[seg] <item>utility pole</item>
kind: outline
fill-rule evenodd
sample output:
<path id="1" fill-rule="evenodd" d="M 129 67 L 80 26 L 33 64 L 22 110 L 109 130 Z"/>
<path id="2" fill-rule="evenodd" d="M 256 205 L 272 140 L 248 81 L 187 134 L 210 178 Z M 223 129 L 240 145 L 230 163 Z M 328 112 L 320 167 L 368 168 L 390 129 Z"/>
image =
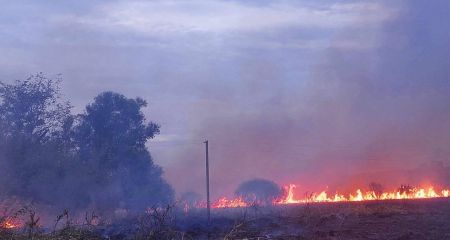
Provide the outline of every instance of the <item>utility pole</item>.
<path id="1" fill-rule="evenodd" d="M 206 153 L 206 185 L 207 203 L 207 210 L 208 226 L 209 226 L 211 222 L 210 209 L 210 198 L 209 181 L 209 164 L 208 147 L 208 140 L 207 140 L 203 143 L 205 143 Z"/>

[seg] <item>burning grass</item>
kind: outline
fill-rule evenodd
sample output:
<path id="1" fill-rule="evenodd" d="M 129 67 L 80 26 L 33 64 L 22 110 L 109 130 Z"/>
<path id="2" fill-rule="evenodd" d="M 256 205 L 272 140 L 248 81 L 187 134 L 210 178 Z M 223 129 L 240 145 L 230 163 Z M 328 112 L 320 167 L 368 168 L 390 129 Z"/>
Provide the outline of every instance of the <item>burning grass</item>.
<path id="1" fill-rule="evenodd" d="M 302 198 L 296 198 L 294 191 L 296 187 L 295 183 L 284 187 L 284 195 L 279 198 L 272 201 L 273 205 L 301 204 L 315 202 L 315 203 L 322 202 L 350 202 L 382 200 L 418 199 L 441 198 L 449 197 L 449 189 L 436 190 L 433 186 L 423 188 L 419 188 L 406 185 L 403 185 L 397 189 L 392 191 L 381 191 L 369 190 L 364 192 L 360 189 L 346 195 L 337 192 L 333 194 L 331 194 L 326 191 L 322 191 L 318 193 L 308 193 Z M 245 207 L 249 207 L 257 201 L 246 201 L 241 197 L 230 199 L 223 197 L 212 204 L 212 208 L 224 208 Z"/>

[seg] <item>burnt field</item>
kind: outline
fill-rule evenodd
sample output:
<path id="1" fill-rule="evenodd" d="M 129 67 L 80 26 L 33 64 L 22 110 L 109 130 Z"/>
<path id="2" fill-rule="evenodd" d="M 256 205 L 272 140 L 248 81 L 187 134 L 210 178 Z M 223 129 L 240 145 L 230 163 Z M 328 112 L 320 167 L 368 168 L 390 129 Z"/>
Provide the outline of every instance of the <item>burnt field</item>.
<path id="1" fill-rule="evenodd" d="M 127 217 L 111 219 L 107 221 L 98 220 L 95 224 L 86 217 L 85 222 L 72 220 L 67 216 L 58 216 L 54 226 L 45 228 L 39 221 L 39 216 L 34 216 L 34 224 L 29 215 L 24 215 L 23 224 L 20 228 L 2 229 L 0 239 L 396 239 L 400 240 L 413 239 L 450 239 L 450 198 L 442 199 L 377 201 L 336 203 L 321 203 L 265 207 L 257 206 L 244 208 L 218 209 L 213 209 L 211 225 L 207 226 L 204 209 L 195 209 L 185 212 L 175 206 L 160 209 L 156 209 L 138 217 Z"/>

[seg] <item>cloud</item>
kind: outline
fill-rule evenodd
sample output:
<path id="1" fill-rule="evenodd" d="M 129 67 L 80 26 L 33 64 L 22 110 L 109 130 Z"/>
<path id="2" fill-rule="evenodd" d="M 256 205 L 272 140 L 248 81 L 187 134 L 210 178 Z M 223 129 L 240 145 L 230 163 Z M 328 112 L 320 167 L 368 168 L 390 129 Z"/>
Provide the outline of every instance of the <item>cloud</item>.
<path id="1" fill-rule="evenodd" d="M 96 11 L 87 16 L 74 16 L 69 20 L 94 27 L 114 31 L 128 31 L 139 34 L 152 35 L 203 33 L 219 34 L 223 33 L 268 31 L 275 29 L 283 29 L 291 27 L 316 28 L 335 28 L 355 24 L 367 24 L 376 23 L 391 16 L 391 12 L 384 9 L 382 5 L 373 2 L 351 3 L 337 3 L 319 7 L 304 6 L 290 2 L 275 2 L 271 4 L 261 6 L 249 5 L 231 1 L 129 1 L 125 2 L 121 1 L 98 6 Z"/>

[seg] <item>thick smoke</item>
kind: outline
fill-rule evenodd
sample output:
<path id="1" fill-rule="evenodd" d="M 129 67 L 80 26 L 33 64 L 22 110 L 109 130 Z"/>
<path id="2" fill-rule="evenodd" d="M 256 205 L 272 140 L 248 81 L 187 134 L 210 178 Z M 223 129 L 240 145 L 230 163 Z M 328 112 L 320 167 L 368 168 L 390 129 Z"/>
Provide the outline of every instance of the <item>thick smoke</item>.
<path id="1" fill-rule="evenodd" d="M 241 83 L 238 88 L 231 90 L 204 89 L 214 94 L 208 100 L 197 102 L 192 110 L 195 117 L 190 120 L 195 129 L 192 139 L 206 138 L 210 141 L 211 169 L 213 196 L 228 193 L 243 179 L 258 177 L 275 179 L 280 183 L 296 182 L 301 184 L 298 189 L 306 190 L 355 184 L 365 184 L 376 181 L 384 185 L 405 183 L 410 184 L 432 181 L 430 172 L 414 175 L 417 167 L 430 165 L 433 160 L 448 164 L 450 153 L 450 62 L 448 58 L 450 54 L 450 16 L 447 11 L 450 7 L 449 1 L 406 1 L 396 4 L 385 2 L 384 8 L 392 11 L 392 16 L 379 24 L 351 26 L 337 34 L 319 61 L 309 70 L 310 74 L 304 79 L 291 79 L 282 72 L 285 63 L 263 56 L 260 62 L 241 63 L 241 74 L 237 77 Z M 185 164 L 201 168 L 202 149 L 194 149 L 201 154 L 183 151 L 179 154 L 179 158 L 188 158 Z M 196 171 L 192 173 L 201 184 L 203 171 Z M 182 188 L 196 181 L 192 180 L 177 185 Z M 181 165 L 172 174 L 186 169 L 186 165 Z M 443 177 L 443 184 L 449 184 L 448 176 Z"/>

